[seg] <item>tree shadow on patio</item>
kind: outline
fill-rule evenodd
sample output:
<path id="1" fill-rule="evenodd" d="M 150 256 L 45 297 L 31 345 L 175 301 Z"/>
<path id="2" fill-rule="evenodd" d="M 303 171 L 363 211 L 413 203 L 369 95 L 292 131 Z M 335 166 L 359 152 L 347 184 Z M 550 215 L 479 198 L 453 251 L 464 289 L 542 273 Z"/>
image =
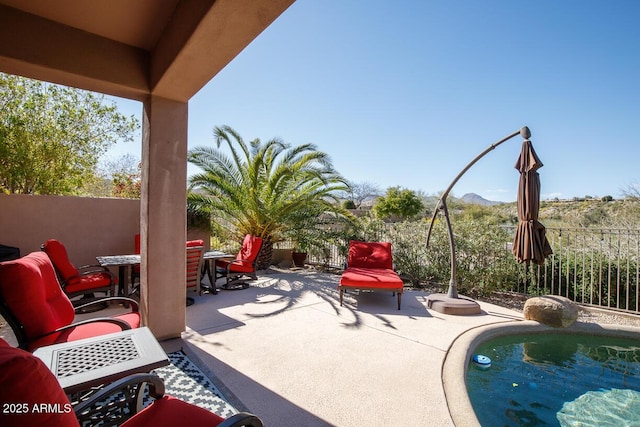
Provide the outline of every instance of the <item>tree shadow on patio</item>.
<path id="1" fill-rule="evenodd" d="M 339 295 L 337 289 L 339 275 L 309 270 L 289 272 L 270 271 L 269 275 L 270 279 L 260 283 L 260 288 L 264 291 L 271 290 L 258 296 L 256 303 L 261 306 L 275 305 L 274 310 L 257 313 L 247 313 L 248 317 L 259 318 L 277 315 L 297 306 L 316 304 L 323 302 L 328 304 L 332 312 L 342 318 L 351 316 L 352 320 L 341 324 L 345 327 L 352 328 L 360 328 L 363 324 L 362 314 L 365 313 L 378 319 L 387 327 L 394 329 L 393 317 L 402 316 L 411 318 L 426 317 L 431 317 L 426 307 L 426 302 L 422 303 L 417 297 L 423 293 L 415 292 L 404 292 L 403 297 L 403 306 L 401 310 L 397 310 L 396 301 L 390 292 L 366 292 L 358 291 L 345 293 L 347 297 L 343 306 L 339 305 Z M 354 304 L 353 295 L 356 295 Z M 346 310 L 347 316 L 343 315 Z"/>

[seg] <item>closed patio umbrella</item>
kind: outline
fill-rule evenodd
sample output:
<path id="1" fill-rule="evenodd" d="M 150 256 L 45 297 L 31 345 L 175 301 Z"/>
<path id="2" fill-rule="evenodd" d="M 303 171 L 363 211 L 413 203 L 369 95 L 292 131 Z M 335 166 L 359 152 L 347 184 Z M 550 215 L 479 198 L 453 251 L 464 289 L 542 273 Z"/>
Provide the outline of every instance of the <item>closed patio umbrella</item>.
<path id="1" fill-rule="evenodd" d="M 512 250 L 519 263 L 526 262 L 528 266 L 530 262 L 540 265 L 544 263 L 545 258 L 553 252 L 546 237 L 545 227 L 538 221 L 540 190 L 540 179 L 537 170 L 543 166 L 532 145 L 531 141 L 527 138 L 523 143 L 520 155 L 514 167 L 520 172 L 519 185 L 517 196 L 517 206 L 519 223 L 516 232 Z"/>

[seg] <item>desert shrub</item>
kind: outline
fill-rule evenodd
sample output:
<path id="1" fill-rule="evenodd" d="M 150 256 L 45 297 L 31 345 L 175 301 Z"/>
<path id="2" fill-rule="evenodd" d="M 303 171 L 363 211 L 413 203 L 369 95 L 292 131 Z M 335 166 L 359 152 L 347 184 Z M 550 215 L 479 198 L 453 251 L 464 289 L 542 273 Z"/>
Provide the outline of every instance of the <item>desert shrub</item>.
<path id="1" fill-rule="evenodd" d="M 507 230 L 496 226 L 490 218 L 481 217 L 480 219 L 461 218 L 453 225 L 455 244 L 458 288 L 460 292 L 472 292 L 476 294 L 485 294 L 497 290 L 509 289 L 517 280 L 518 269 L 515 259 L 507 247 L 507 243 L 511 241 L 511 236 Z M 426 243 L 429 224 L 423 220 L 390 224 L 387 229 L 386 239 L 392 242 L 394 261 L 398 272 L 410 280 L 415 287 L 433 282 L 448 285 L 451 274 L 451 265 L 450 248 L 445 220 L 439 218 L 435 221 L 428 248 Z"/>
<path id="2" fill-rule="evenodd" d="M 428 278 L 428 252 L 426 246 L 426 241 L 428 225 L 423 221 L 416 221 L 412 222 L 405 222 L 392 224 L 388 229 L 387 235 L 392 244 L 393 257 L 397 272 L 403 276 L 409 279 L 414 286 L 418 286 Z"/>

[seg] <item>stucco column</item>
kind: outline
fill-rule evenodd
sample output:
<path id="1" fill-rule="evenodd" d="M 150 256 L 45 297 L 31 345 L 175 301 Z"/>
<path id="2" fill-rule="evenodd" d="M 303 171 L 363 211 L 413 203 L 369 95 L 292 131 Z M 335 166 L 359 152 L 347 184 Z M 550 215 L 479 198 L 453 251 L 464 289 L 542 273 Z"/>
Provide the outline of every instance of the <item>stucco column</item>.
<path id="1" fill-rule="evenodd" d="M 150 328 L 158 339 L 178 338 L 185 329 L 186 277 L 186 196 L 188 104 L 152 96 L 144 102 L 143 117 L 142 179 L 141 198 L 141 311 L 144 324 Z"/>

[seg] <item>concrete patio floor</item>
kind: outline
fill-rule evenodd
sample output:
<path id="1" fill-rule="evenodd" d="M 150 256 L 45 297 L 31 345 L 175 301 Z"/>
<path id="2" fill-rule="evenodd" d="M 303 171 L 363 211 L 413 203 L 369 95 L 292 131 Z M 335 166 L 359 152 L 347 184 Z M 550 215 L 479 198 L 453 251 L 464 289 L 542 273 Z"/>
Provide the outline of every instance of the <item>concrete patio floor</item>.
<path id="1" fill-rule="evenodd" d="M 246 409 L 258 415 L 267 426 L 413 426 L 418 425 L 453 426 L 442 382 L 442 368 L 448 349 L 459 335 L 478 326 L 523 320 L 521 313 L 490 304 L 481 303 L 482 314 L 471 316 L 444 315 L 427 308 L 427 292 L 406 291 L 399 312 L 390 293 L 347 294 L 344 307 L 340 307 L 336 287 L 340 276 L 305 269 L 294 271 L 267 271 L 246 290 L 220 292 L 216 295 L 195 296 L 195 304 L 187 308 L 187 330 L 181 339 L 162 342 L 169 352 L 178 346 L 187 347 L 230 390 Z"/>
<path id="2" fill-rule="evenodd" d="M 396 299 L 389 292 L 345 294 L 345 305 L 341 308 L 336 289 L 340 275 L 318 272 L 312 269 L 292 270 L 267 270 L 248 289 L 200 295 L 189 292 L 196 302 L 186 310 L 187 329 L 181 338 L 160 342 L 167 353 L 183 349 L 204 372 L 210 375 L 235 408 L 256 413 L 268 427 L 306 426 L 454 426 L 449 406 L 455 411 L 457 402 L 447 402 L 443 385 L 443 367 L 448 351 L 458 336 L 481 326 L 523 321 L 522 313 L 494 305 L 480 302 L 481 315 L 459 316 L 442 314 L 426 307 L 429 293 L 422 291 L 404 291 L 401 310 L 397 310 Z M 458 351 L 448 359 L 460 361 L 460 385 L 464 371 L 465 355 Z M 467 420 L 467 413 L 455 417 L 465 425 L 477 425 L 474 414 Z M 99 316 L 112 315 L 125 309 L 113 307 L 99 312 Z M 0 331 L 0 336 L 11 342 L 13 338 L 7 326 Z M 76 321 L 98 314 L 77 315 Z M 447 379 L 452 377 L 451 368 L 447 366 Z"/>

